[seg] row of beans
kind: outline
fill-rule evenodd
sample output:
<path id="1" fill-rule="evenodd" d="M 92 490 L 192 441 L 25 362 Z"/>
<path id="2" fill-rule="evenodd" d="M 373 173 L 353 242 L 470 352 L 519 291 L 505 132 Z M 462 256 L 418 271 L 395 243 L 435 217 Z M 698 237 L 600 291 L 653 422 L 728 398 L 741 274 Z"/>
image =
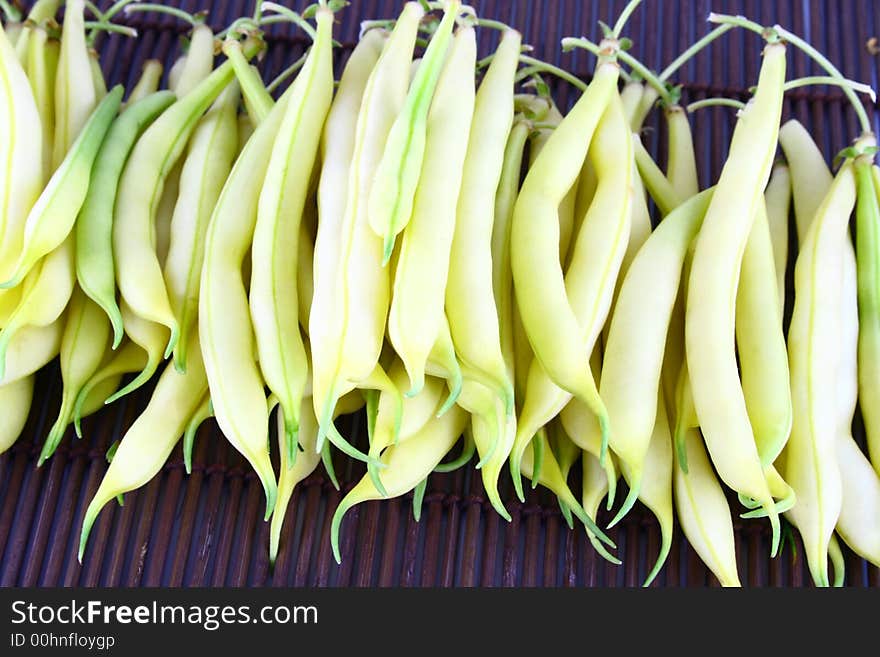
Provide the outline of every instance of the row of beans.
<path id="1" fill-rule="evenodd" d="M 338 82 L 334 78 L 334 19 L 344 3 L 322 0 L 300 12 L 267 1 L 220 33 L 177 9 L 119 1 L 105 10 L 83 0 L 68 0 L 59 26 L 60 0 L 38 0 L 26 16 L 4 0 L 0 45 L 0 342 L 0 451 L 17 440 L 30 409 L 36 372 L 58 356 L 63 383 L 62 406 L 39 455 L 42 464 L 81 419 L 158 377 L 149 403 L 108 456 L 110 465 L 82 520 L 80 558 L 102 507 L 155 477 L 181 439 L 188 470 L 198 426 L 212 417 L 264 485 L 272 561 L 278 553 L 291 492 L 322 463 L 334 484 L 333 450 L 365 463 L 366 475 L 345 495 L 332 520 L 331 539 L 336 558 L 342 519 L 355 504 L 413 493 L 416 518 L 429 474 L 475 464 L 494 510 L 509 520 L 498 482 L 507 469 L 522 500 L 525 478 L 554 492 L 568 524 L 581 521 L 596 551 L 615 564 L 614 543 L 594 520 L 601 506 L 616 510 L 612 526 L 640 502 L 656 516 L 662 532 L 661 552 L 645 583 L 652 582 L 667 558 L 675 522 L 722 585 L 739 586 L 732 514 L 770 519 L 772 555 L 777 555 L 785 522 L 800 533 L 815 584 L 843 583 L 841 542 L 880 566 L 880 177 L 868 115 L 855 93 L 872 91 L 847 79 L 810 45 L 779 26 L 763 27 L 741 17 L 711 15 L 716 27 L 658 74 L 631 56 L 623 31 L 641 0 L 632 0 L 598 45 L 584 38 L 563 39 L 563 49 L 586 48 L 597 57 L 590 84 L 529 56 L 516 29 L 478 15 L 460 0 L 406 2 L 396 18 L 367 21 Z M 113 18 L 130 11 L 169 12 L 192 24 L 187 48 L 165 77 L 159 62 L 148 61 L 136 86 L 107 88 L 92 44 L 103 31 L 132 32 Z M 765 41 L 759 77 L 748 103 L 712 98 L 683 108 L 673 78 L 687 59 L 733 28 L 756 31 Z M 863 126 L 834 173 L 807 130 L 781 116 L 785 91 L 812 82 L 842 86 Z M 700 189 L 689 113 L 710 104 L 737 106 L 736 124 L 719 180 Z M 277 22 L 292 22 L 313 40 L 307 53 L 268 85 L 252 63 L 264 49 L 263 29 Z M 658 106 L 668 127 L 668 160 L 662 170 L 646 151 L 639 132 Z M 817 61 L 827 76 L 786 81 L 786 53 L 795 47 Z M 336 418 L 366 408 L 369 442 L 364 450 L 337 431 Z M 559 76 L 583 92 L 566 115 L 553 102 L 547 76 Z M 478 31 L 501 30 L 496 51 L 478 59 Z M 851 426 L 858 401 L 867 430 L 867 454 L 853 438 Z M 783 320 L 788 262 L 795 262 L 791 323 Z M 789 258 L 789 216 L 794 213 L 798 248 Z M 569 486 L 580 469 L 580 495 Z M 848 230 L 854 213 L 857 251 Z"/>

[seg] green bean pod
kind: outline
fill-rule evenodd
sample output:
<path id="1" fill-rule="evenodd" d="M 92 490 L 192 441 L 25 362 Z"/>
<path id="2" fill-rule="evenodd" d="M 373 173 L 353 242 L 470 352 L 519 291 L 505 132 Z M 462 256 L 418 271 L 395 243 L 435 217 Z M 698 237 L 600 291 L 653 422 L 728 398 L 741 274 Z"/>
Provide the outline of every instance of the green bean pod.
<path id="1" fill-rule="evenodd" d="M 113 346 L 117 348 L 123 337 L 123 321 L 117 302 L 112 241 L 113 217 L 119 179 L 132 147 L 144 128 L 149 124 L 175 100 L 172 92 L 164 91 L 145 96 L 142 100 L 131 100 L 124 111 L 111 125 L 96 157 L 85 199 L 75 225 L 76 239 L 76 265 L 77 279 L 82 290 L 105 311 L 112 324 L 114 333 Z"/>
<path id="2" fill-rule="evenodd" d="M 568 482 L 571 470 L 575 463 L 580 459 L 582 451 L 570 438 L 566 433 L 561 423 L 557 420 L 548 425 L 548 440 L 553 454 L 557 462 L 564 481 Z M 563 500 L 557 499 L 561 512 L 570 529 L 573 528 L 573 517 L 571 511 Z M 594 512 L 590 517 L 596 517 Z"/>
<path id="3" fill-rule="evenodd" d="M 214 65 L 215 41 L 212 29 L 206 23 L 201 23 L 194 26 L 189 39 L 189 46 L 178 73 L 175 77 L 173 88 L 175 95 L 179 98 L 186 96 L 196 89 L 211 73 Z"/>
<path id="4" fill-rule="evenodd" d="M 89 118 L 98 102 L 93 81 L 92 70 L 85 31 L 84 18 L 85 0 L 69 0 L 65 5 L 61 39 L 61 49 L 55 82 L 55 133 L 53 143 L 52 169 L 58 168 L 65 158 L 69 149 Z"/>
<path id="5" fill-rule="evenodd" d="M 792 195 L 791 186 L 791 176 L 789 167 L 782 163 L 776 163 L 774 167 L 767 187 L 765 191 L 765 199 L 776 271 L 779 300 L 779 308 L 784 310 L 786 294 L 786 275 L 788 259 L 789 219 Z"/>
<path id="6" fill-rule="evenodd" d="M 751 103 L 739 114 L 728 155 L 696 244 L 688 289 L 685 338 L 688 364 L 695 406 L 711 458 L 724 482 L 739 493 L 759 501 L 769 515 L 773 532 L 771 554 L 776 555 L 779 541 L 779 519 L 763 473 L 737 370 L 734 341 L 735 305 L 739 268 L 752 225 L 758 200 L 762 200 L 775 153 L 785 76 L 785 44 L 771 43 L 765 47 L 757 89 Z"/>
<path id="7" fill-rule="evenodd" d="M 426 152 L 429 115 L 444 65 L 453 30 L 461 5 L 460 0 L 449 0 L 444 4 L 442 20 L 434 33 L 414 74 L 405 101 L 388 134 L 384 150 L 376 168 L 368 201 L 368 221 L 375 234 L 383 239 L 383 265 L 387 265 L 392 255 L 396 237 L 408 224 L 413 213 L 417 191 L 424 169 L 423 165 Z"/>
<path id="8" fill-rule="evenodd" d="M 602 60 L 598 66 L 590 86 L 557 129 L 527 175 L 516 204 L 511 235 L 513 277 L 519 312 L 535 355 L 524 402 L 518 425 L 517 437 L 510 463 L 518 494 L 522 492 L 519 482 L 519 459 L 537 429 L 560 410 L 572 395 L 578 397 L 598 416 L 603 435 L 603 448 L 607 444 L 608 416 L 587 363 L 609 311 L 619 271 L 629 239 L 632 202 L 632 145 L 615 85 L 620 72 L 616 62 Z M 555 210 L 580 171 L 581 160 L 589 155 L 597 172 L 598 184 L 593 201 L 581 227 L 568 270 L 564 274 L 558 259 L 559 228 Z M 536 395 L 532 382 L 538 383 L 537 390 L 550 388 L 539 383 L 546 376 L 564 392 L 553 394 L 552 416 L 550 399 L 544 393 Z"/>
<path id="9" fill-rule="evenodd" d="M 665 350 L 672 312 L 679 290 L 684 262 L 688 248 L 697 235 L 715 192 L 707 190 L 678 207 L 662 221 L 636 256 L 624 280 L 613 316 L 605 349 L 599 393 L 606 406 L 610 422 L 609 446 L 626 468 L 630 491 L 612 525 L 619 521 L 632 507 L 639 495 L 646 459 L 659 422 L 657 401 Z"/>
<path id="10" fill-rule="evenodd" d="M 333 224 L 342 225 L 335 238 L 337 251 L 330 274 L 335 276 L 334 285 L 316 285 L 316 294 L 327 294 L 331 297 L 320 302 L 332 306 L 319 330 L 332 346 L 313 350 L 314 378 L 314 401 L 319 422 L 318 447 L 322 447 L 326 437 L 350 457 L 375 462 L 354 448 L 338 432 L 330 419 L 337 399 L 356 387 L 373 387 L 366 382 L 371 378 L 384 385 L 388 379 L 378 362 L 384 341 L 391 291 L 390 268 L 383 266 L 383 245 L 368 224 L 368 202 L 373 178 L 394 120 L 404 106 L 408 87 L 410 63 L 424 9 L 417 2 L 406 3 L 365 85 L 356 120 L 354 140 L 346 162 L 350 170 L 345 178 L 329 178 L 330 171 L 342 163 L 333 162 L 327 170 L 328 157 L 324 161 L 319 192 L 319 240 Z M 327 193 L 339 194 L 340 182 L 345 182 L 346 198 L 344 207 L 324 203 Z M 327 211 L 343 211 L 342 219 L 327 217 Z M 324 265 L 316 252 L 315 271 Z M 310 324 L 315 325 L 314 309 Z M 342 154 L 341 148 L 333 156 Z M 317 331 L 310 332 L 314 339 Z"/>
<path id="11" fill-rule="evenodd" d="M 22 250 L 12 271 L 0 287 L 13 287 L 19 284 L 39 260 L 60 246 L 70 234 L 88 192 L 94 163 L 106 134 L 117 113 L 124 91 L 122 85 L 117 85 L 112 92 L 98 104 L 44 190 L 29 213 L 25 224 Z"/>
<path id="12" fill-rule="evenodd" d="M 513 414 L 514 392 L 501 347 L 499 323 L 493 288 L 492 237 L 496 198 L 504 162 L 504 156 L 514 117 L 514 81 L 522 38 L 518 32 L 506 29 L 476 94 L 474 108 L 457 209 L 457 217 L 452 243 L 445 299 L 447 316 L 457 356 L 472 378 L 486 386 L 502 399 L 506 414 Z"/>
<path id="13" fill-rule="evenodd" d="M 238 141 L 236 113 L 240 97 L 237 83 L 232 82 L 219 96 L 194 131 L 180 175 L 180 189 L 171 218 L 171 231 L 168 256 L 164 268 L 164 276 L 171 306 L 180 327 L 181 338 L 173 352 L 175 365 L 179 371 L 185 371 L 187 355 L 186 348 L 191 333 L 196 329 L 199 298 L 199 286 L 204 255 L 204 243 L 210 217 L 236 156 Z"/>
<path id="14" fill-rule="evenodd" d="M 25 221 L 31 208 L 42 191 L 44 179 L 41 154 L 42 131 L 39 112 L 26 72 L 17 59 L 4 30 L 0 26 L 0 109 L 4 118 L 0 123 L 0 141 L 3 145 L 4 157 L 0 159 L 0 271 L 7 272 L 13 267 L 18 256 L 23 239 Z"/>
<path id="15" fill-rule="evenodd" d="M 75 431 L 78 438 L 82 438 L 81 419 L 87 415 L 93 399 L 100 398 L 100 406 L 103 406 L 119 387 L 118 383 L 124 375 L 141 372 L 147 366 L 147 353 L 142 347 L 132 340 L 126 340 L 116 349 L 110 352 L 109 356 L 101 366 L 82 387 L 74 403 L 73 420 Z"/>
<path id="16" fill-rule="evenodd" d="M 51 428 L 41 451 L 37 466 L 42 465 L 55 451 L 71 421 L 76 400 L 83 386 L 99 368 L 109 344 L 110 326 L 102 310 L 83 293 L 80 289 L 76 288 L 73 293 L 60 348 L 60 368 L 63 382 L 61 405 L 57 419 Z"/>
<path id="17" fill-rule="evenodd" d="M 188 422 L 183 437 L 182 450 L 184 462 L 184 466 L 187 474 L 191 474 L 192 470 L 192 456 L 197 432 L 200 426 L 206 421 L 214 416 L 213 406 L 211 402 L 210 395 L 206 393 L 203 397 L 198 407 Z"/>
<path id="18" fill-rule="evenodd" d="M 858 344 L 858 372 L 860 407 L 865 426 L 869 457 L 876 471 L 880 474 L 880 412 L 877 407 L 880 402 L 880 256 L 877 251 L 880 247 L 880 169 L 867 163 L 857 165 L 858 186 L 857 231 L 858 305 L 860 326 Z"/>
<path id="19" fill-rule="evenodd" d="M 29 375 L 0 387 L 0 454 L 6 452 L 15 442 L 22 433 L 31 409 L 34 387 L 34 375 Z"/>
<path id="20" fill-rule="evenodd" d="M 15 55 L 24 66 L 26 61 L 28 48 L 30 41 L 30 37 L 34 30 L 43 25 L 50 20 L 54 20 L 61 3 L 60 0 L 37 0 L 33 4 L 24 21 L 20 25 L 20 32 L 14 44 L 15 51 Z M 9 25 L 6 26 L 7 30 Z"/>
<path id="21" fill-rule="evenodd" d="M 332 100 L 334 83 L 332 34 L 333 14 L 328 7 L 317 11 L 317 36 L 304 66 L 290 88 L 290 97 L 273 147 L 260 195 L 251 251 L 252 271 L 249 293 L 250 310 L 263 377 L 270 390 L 279 398 L 286 425 L 288 459 L 292 461 L 295 455 L 299 411 L 308 375 L 308 363 L 299 326 L 299 307 L 297 299 L 298 238 L 311 175 L 317 157 L 321 132 Z"/>
<path id="22" fill-rule="evenodd" d="M 735 328 L 742 389 L 759 456 L 764 467 L 770 466 L 782 451 L 791 431 L 792 411 L 788 357 L 782 319 L 782 309 L 778 304 L 778 290 L 774 257 L 767 210 L 762 196 L 758 204 L 758 208 L 743 256 L 736 301 Z"/>
<path id="23" fill-rule="evenodd" d="M 674 499 L 678 521 L 688 542 L 724 587 L 740 587 L 735 548 L 733 524 L 727 499 L 710 463 L 702 438 L 697 429 L 686 430 L 683 441 L 688 467 L 687 473 L 681 468 L 680 459 L 675 459 L 674 482 Z"/>
<path id="24" fill-rule="evenodd" d="M 116 258 L 117 284 L 122 296 L 136 314 L 146 320 L 160 324 L 168 329 L 170 334 L 165 352 L 166 357 L 171 354 L 179 339 L 179 326 L 170 305 L 156 245 L 156 214 L 169 175 L 181 156 L 201 117 L 235 76 L 230 62 L 225 62 L 167 109 L 145 130 L 136 143 L 125 165 L 119 184 L 113 228 L 113 247 Z"/>
<path id="25" fill-rule="evenodd" d="M 830 189 L 809 227 L 795 266 L 795 303 L 788 339 L 793 409 L 793 426 L 785 452 L 783 477 L 796 493 L 798 501 L 789 512 L 803 539 L 810 572 L 818 585 L 828 585 L 828 543 L 837 523 L 841 507 L 842 483 L 836 453 L 840 428 L 840 400 L 834 395 L 821 394 L 828 381 L 836 381 L 841 358 L 840 288 L 848 239 L 847 227 L 856 199 L 856 179 L 852 164 L 848 160 L 838 172 Z"/>
<path id="26" fill-rule="evenodd" d="M 192 336 L 191 360 L 185 374 L 179 374 L 171 364 L 166 368 L 159 380 L 148 405 L 123 437 L 109 467 L 84 515 L 81 532 L 78 559 L 82 561 L 91 528 L 101 509 L 116 496 L 143 486 L 158 473 L 183 433 L 190 418 L 198 407 L 208 387 L 205 370 L 198 356 L 199 348 L 197 336 Z"/>
<path id="27" fill-rule="evenodd" d="M 640 476 L 638 498 L 657 518 L 661 531 L 661 544 L 657 560 L 642 585 L 646 587 L 654 580 L 667 559 L 671 546 L 673 527 L 673 502 L 672 498 L 673 456 L 672 438 L 662 391 L 657 392 L 658 399 L 655 423 L 647 452 L 644 459 Z M 620 470 L 628 484 L 634 479 L 626 462 L 620 459 Z"/>
<path id="28" fill-rule="evenodd" d="M 426 121 L 426 133 L 421 172 L 412 204 L 412 212 L 402 236 L 394 276 L 388 323 L 389 339 L 409 372 L 409 394 L 416 394 L 424 384 L 425 368 L 445 321 L 444 302 L 458 202 L 475 101 L 476 36 L 473 27 L 459 29 L 453 41 L 446 64 L 439 78 Z"/>
<path id="29" fill-rule="evenodd" d="M 412 490 L 431 473 L 453 447 L 464 429 L 468 416 L 461 408 L 452 408 L 449 412 L 427 424 L 418 435 L 403 443 L 388 448 L 385 455 L 386 468 L 380 474 L 386 494 L 380 494 L 369 476 L 363 477 L 338 505 L 331 522 L 331 544 L 336 561 L 340 564 L 339 533 L 343 517 L 353 506 L 369 500 L 388 499 L 400 496 Z"/>
<path id="30" fill-rule="evenodd" d="M 513 283 L 510 258 L 510 241 L 512 217 L 519 190 L 525 146 L 531 130 L 529 122 L 516 121 L 510 133 L 504 157 L 504 162 L 496 198 L 492 243 L 493 288 L 496 307 L 498 312 L 499 332 L 503 357 L 510 377 L 515 378 L 516 367 L 514 334 L 515 328 Z M 564 207 L 564 201 L 560 208 L 560 231 L 566 222 L 570 230 L 573 226 L 573 206 Z M 538 137 L 532 137 L 530 153 L 543 147 Z M 564 257 L 562 243 L 560 243 L 560 257 Z M 563 218 L 564 214 L 570 221 Z"/>

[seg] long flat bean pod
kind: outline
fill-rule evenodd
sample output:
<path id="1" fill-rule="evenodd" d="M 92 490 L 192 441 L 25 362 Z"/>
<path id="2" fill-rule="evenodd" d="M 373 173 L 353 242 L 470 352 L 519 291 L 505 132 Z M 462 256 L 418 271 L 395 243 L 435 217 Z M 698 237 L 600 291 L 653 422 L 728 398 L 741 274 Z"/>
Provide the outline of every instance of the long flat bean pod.
<path id="1" fill-rule="evenodd" d="M 100 366 L 109 343 L 110 325 L 102 310 L 77 287 L 72 296 L 60 350 L 60 367 L 63 383 L 61 405 L 58 416 L 50 431 L 41 451 L 38 462 L 39 466 L 54 453 L 72 419 L 75 403 L 83 386 Z"/>
<path id="2" fill-rule="evenodd" d="M 765 194 L 765 200 L 777 277 L 777 283 L 779 298 L 779 308 L 784 310 L 786 295 L 786 276 L 788 259 L 789 221 L 792 194 L 791 187 L 791 176 L 789 167 L 782 163 L 777 163 L 774 167 Z"/>
<path id="3" fill-rule="evenodd" d="M 112 241 L 112 229 L 114 208 L 117 194 L 117 185 L 130 151 L 142 130 L 173 102 L 175 97 L 171 91 L 155 92 L 132 103 L 131 99 L 123 112 L 111 125 L 97 155 L 91 176 L 88 191 L 75 225 L 76 237 L 76 263 L 77 279 L 82 290 L 105 311 L 112 324 L 114 333 L 113 345 L 117 348 L 123 337 L 123 320 L 117 303 Z"/>
<path id="4" fill-rule="evenodd" d="M 809 227 L 795 266 L 795 302 L 788 340 L 793 410 L 792 430 L 785 452 L 783 477 L 797 494 L 797 503 L 789 512 L 802 535 L 809 568 L 818 585 L 828 585 L 828 543 L 837 523 L 841 506 L 841 480 L 836 454 L 840 424 L 839 400 L 836 395 L 823 394 L 824 386 L 836 379 L 840 358 L 841 323 L 840 318 L 840 292 L 849 218 L 855 205 L 856 183 L 852 162 L 847 162 L 838 172 L 830 189 Z"/>
<path id="5" fill-rule="evenodd" d="M 205 370 L 198 355 L 199 351 L 198 338 L 194 335 L 189 366 L 185 374 L 181 374 L 170 364 L 166 367 L 146 408 L 123 437 L 106 473 L 88 507 L 83 518 L 78 557 L 81 563 L 92 525 L 103 507 L 118 495 L 138 488 L 146 483 L 158 473 L 183 433 L 189 419 L 198 406 L 208 387 Z"/>
<path id="6" fill-rule="evenodd" d="M 170 306 L 156 246 L 155 217 L 167 177 L 179 159 L 200 118 L 218 96 L 234 78 L 234 72 L 230 62 L 225 62 L 187 94 L 179 99 L 159 116 L 141 135 L 128 158 L 119 183 L 113 227 L 113 246 L 116 263 L 117 283 L 122 296 L 136 314 L 145 319 L 166 326 L 170 333 L 165 355 L 170 355 L 179 339 L 179 325 Z"/>
<path id="7" fill-rule="evenodd" d="M 41 127 L 38 109 L 25 71 L 20 64 L 2 27 L 0 27 L 0 105 L 4 118 L 0 123 L 0 141 L 3 145 L 3 155 L 0 159 L 0 242 L 0 271 L 8 271 L 15 264 L 23 238 L 24 226 L 28 213 L 40 194 L 44 180 L 40 146 L 42 139 Z"/>
<path id="8" fill-rule="evenodd" d="M 661 372 L 672 312 L 679 290 L 683 265 L 688 248 L 698 232 L 714 194 L 713 190 L 707 190 L 688 201 L 668 215 L 648 239 L 633 261 L 620 290 L 605 349 L 599 393 L 606 406 L 611 426 L 608 444 L 626 467 L 630 492 L 614 522 L 623 517 L 638 498 L 645 461 L 658 421 L 657 403 Z"/>
<path id="9" fill-rule="evenodd" d="M 734 131 L 728 158 L 723 168 L 695 248 L 687 299 L 685 341 L 695 407 L 711 457 L 721 477 L 731 488 L 759 502 L 769 515 L 773 532 L 771 554 L 777 553 L 779 539 L 779 519 L 765 479 L 746 408 L 737 368 L 734 343 L 735 303 L 739 269 L 757 205 L 769 177 L 775 151 L 782 105 L 786 47 L 778 42 L 766 45 L 755 97 L 740 114 Z"/>
<path id="10" fill-rule="evenodd" d="M 444 302 L 456 216 L 475 99 L 476 34 L 473 28 L 460 28 L 454 39 L 446 65 L 439 79 L 427 119 L 426 136 L 421 174 L 413 203 L 412 215 L 403 233 L 396 265 L 388 321 L 389 339 L 409 372 L 411 393 L 417 393 L 424 383 L 425 368 L 445 322 Z"/>
<path id="11" fill-rule="evenodd" d="M 864 162 L 857 167 L 858 183 L 857 246 L 858 302 L 860 330 L 858 343 L 858 372 L 860 407 L 864 421 L 869 455 L 876 471 L 880 473 L 880 390 L 880 253 L 880 168 Z"/>
<path id="12" fill-rule="evenodd" d="M 413 77 L 405 102 L 389 131 L 383 154 L 377 165 L 368 203 L 368 220 L 373 231 L 383 239 L 383 264 L 387 264 L 392 255 L 396 236 L 406 227 L 412 216 L 418 186 L 423 172 L 423 163 L 426 151 L 429 114 L 442 72 L 453 30 L 461 5 L 460 0 L 446 0 L 442 21 L 433 35 Z"/>
<path id="13" fill-rule="evenodd" d="M 6 352 L 6 364 L 4 373 L 0 380 L 0 386 L 5 385 L 32 374 L 36 372 L 58 355 L 66 316 L 62 315 L 51 324 L 42 327 L 30 326 L 24 328 L 11 340 Z"/>
<path id="14" fill-rule="evenodd" d="M 304 66 L 291 86 L 289 99 L 271 154 L 259 200 L 251 252 L 252 266 L 249 300 L 261 371 L 268 387 L 279 398 L 286 426 L 288 459 L 293 461 L 300 408 L 308 373 L 307 358 L 300 330 L 297 281 L 299 232 L 311 176 L 318 152 L 320 136 L 333 96 L 333 53 L 332 36 L 333 14 L 329 8 L 323 7 L 317 11 L 317 35 Z"/>
<path id="15" fill-rule="evenodd" d="M 189 337 L 196 328 L 199 297 L 199 286 L 204 255 L 204 243 L 210 217 L 237 154 L 238 138 L 236 114 L 240 97 L 238 85 L 233 82 L 220 95 L 194 131 L 180 177 L 180 191 L 172 214 L 169 252 L 163 269 L 171 307 L 180 326 L 181 338 L 174 350 L 174 362 L 179 371 L 185 371 Z"/>
<path id="16" fill-rule="evenodd" d="M 325 158 L 319 191 L 319 240 L 327 231 L 321 226 L 327 217 L 331 226 L 338 221 L 341 228 L 335 239 L 337 252 L 330 274 L 336 279 L 328 286 L 316 284 L 316 298 L 313 302 L 313 314 L 319 293 L 330 296 L 320 304 L 329 303 L 332 310 L 324 318 L 328 323 L 319 328 L 333 344 L 330 349 L 321 348 L 313 352 L 314 380 L 314 401 L 320 428 L 317 446 L 322 447 L 326 436 L 339 448 L 355 458 L 364 459 L 365 455 L 354 449 L 338 432 L 330 419 L 338 398 L 356 387 L 374 387 L 376 382 L 387 383 L 387 377 L 378 362 L 384 340 L 391 288 L 390 268 L 383 266 L 382 242 L 369 227 L 368 202 L 374 173 L 381 157 L 391 126 L 404 105 L 410 77 L 409 68 L 420 22 L 425 12 L 420 4 L 411 1 L 405 5 L 364 87 L 356 121 L 354 139 L 345 164 L 349 166 L 349 174 L 344 178 L 346 195 L 344 208 L 337 204 L 327 205 L 324 201 L 331 184 L 333 194 L 339 195 L 339 178 L 330 179 L 327 164 L 332 157 L 342 154 L 343 141 L 338 151 Z M 341 220 L 327 216 L 328 211 L 343 211 Z M 324 265 L 316 256 L 315 272 Z M 313 341 L 317 331 L 312 330 Z"/>
<path id="17" fill-rule="evenodd" d="M 124 91 L 123 85 L 118 85 L 96 107 L 28 215 L 25 225 L 22 249 L 12 272 L 0 287 L 13 287 L 19 284 L 39 260 L 60 246 L 72 231 L 74 224 L 88 193 L 93 165 L 109 128 L 117 113 Z"/>
<path id="18" fill-rule="evenodd" d="M 504 154 L 514 117 L 514 80 L 521 44 L 521 34 L 509 30 L 504 32 L 490 65 L 477 91 L 457 210 L 457 218 L 452 244 L 445 300 L 450 329 L 457 355 L 472 377 L 489 388 L 502 399 L 507 415 L 513 412 L 514 392 L 501 348 L 499 323 L 493 290 L 491 241 L 496 196 L 504 162 Z"/>
<path id="19" fill-rule="evenodd" d="M 30 412 L 34 388 L 34 375 L 29 375 L 0 387 L 0 454 L 8 450 L 21 435 Z"/>

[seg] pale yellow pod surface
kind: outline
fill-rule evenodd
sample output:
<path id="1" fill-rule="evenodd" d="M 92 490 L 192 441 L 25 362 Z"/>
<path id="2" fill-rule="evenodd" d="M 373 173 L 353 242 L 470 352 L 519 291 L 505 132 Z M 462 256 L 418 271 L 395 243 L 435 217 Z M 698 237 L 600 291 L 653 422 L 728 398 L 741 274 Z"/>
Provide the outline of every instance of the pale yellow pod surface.
<path id="1" fill-rule="evenodd" d="M 688 473 L 684 473 L 676 458 L 674 470 L 675 505 L 678 521 L 689 543 L 723 586 L 737 587 L 741 585 L 738 574 L 732 516 L 725 494 L 715 474 L 698 430 L 692 429 L 685 432 L 684 443 L 687 455 Z"/>
<path id="2" fill-rule="evenodd" d="M 9 449 L 22 433 L 30 411 L 33 397 L 34 377 L 30 375 L 0 387 L 0 454 Z"/>

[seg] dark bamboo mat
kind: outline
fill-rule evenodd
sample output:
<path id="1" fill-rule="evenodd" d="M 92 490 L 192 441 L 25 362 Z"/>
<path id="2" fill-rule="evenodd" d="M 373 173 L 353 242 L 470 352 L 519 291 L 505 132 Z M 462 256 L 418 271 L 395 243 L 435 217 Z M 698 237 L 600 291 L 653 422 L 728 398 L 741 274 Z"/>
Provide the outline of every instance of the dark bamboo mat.
<path id="1" fill-rule="evenodd" d="M 505 475 L 501 489 L 513 519 L 508 525 L 488 507 L 480 480 L 471 468 L 430 478 L 420 524 L 412 519 L 411 497 L 362 505 L 349 513 L 342 530 L 342 566 L 335 565 L 329 548 L 329 520 L 342 494 L 331 487 L 321 469 L 296 488 L 288 511 L 280 555 L 273 570 L 267 561 L 268 525 L 262 521 L 263 497 L 259 482 L 211 421 L 199 431 L 192 475 L 185 475 L 179 446 L 159 476 L 138 491 L 125 495 L 125 506 L 108 505 L 96 523 L 82 566 L 76 562 L 76 549 L 82 514 L 106 469 L 105 450 L 132 423 L 149 398 L 149 388 L 85 421 L 82 442 L 70 430 L 54 458 L 37 470 L 36 456 L 60 403 L 60 377 L 55 363 L 39 374 L 33 409 L 22 439 L 0 459 L 0 586 L 634 586 L 640 584 L 659 550 L 659 530 L 650 513 L 640 507 L 610 533 L 625 564 L 617 568 L 596 556 L 581 527 L 567 529 L 554 499 L 544 491 L 532 491 L 520 505 Z M 870 0 L 646 0 L 627 30 L 635 43 L 632 53 L 658 69 L 710 28 L 704 21 L 709 11 L 745 14 L 765 24 L 777 21 L 814 42 L 850 77 L 878 86 L 878 57 L 865 46 L 869 38 L 880 33 L 880 7 Z M 562 36 L 599 36 L 597 20 L 611 20 L 623 6 L 623 0 L 474 0 L 478 12 L 520 28 L 538 56 L 588 78 L 594 60 L 584 52 L 562 54 L 558 44 Z M 761 43 L 755 35 L 736 32 L 695 59 L 683 72 L 685 101 L 722 94 L 744 97 L 756 78 Z M 173 19 L 139 14 L 128 21 L 141 32 L 138 40 L 103 36 L 99 46 L 108 81 L 131 84 L 145 58 L 161 58 L 169 68 L 185 28 Z M 810 586 L 801 548 L 786 547 L 781 557 L 770 561 L 766 523 L 736 520 L 736 536 L 741 579 L 746 586 Z M 837 90 L 815 87 L 789 93 L 784 115 L 796 117 L 810 129 L 827 154 L 836 152 L 858 133 L 855 118 Z M 709 109 L 698 112 L 693 121 L 703 185 L 717 179 L 735 119 L 730 109 Z M 654 586 L 718 586 L 677 528 L 670 556 Z M 354 0 L 341 14 L 336 34 L 346 53 L 352 47 L 362 18 L 393 17 L 402 0 Z M 270 29 L 271 47 L 262 66 L 268 79 L 303 52 L 304 40 L 290 29 L 277 27 Z M 182 0 L 187 10 L 210 9 L 210 24 L 221 28 L 253 5 L 235 0 Z M 880 573 L 847 550 L 847 585 L 878 586 Z M 665 131 L 655 115 L 648 121 L 646 144 L 662 160 Z M 338 457 L 336 467 L 345 491 L 364 474 L 361 465 Z M 342 428 L 355 440 L 364 440 L 363 416 L 344 419 Z M 790 55 L 793 76 L 816 72 L 801 55 Z M 566 86 L 553 83 L 558 101 L 567 107 L 577 96 Z M 488 53 L 498 38 L 489 32 L 480 48 Z"/>

